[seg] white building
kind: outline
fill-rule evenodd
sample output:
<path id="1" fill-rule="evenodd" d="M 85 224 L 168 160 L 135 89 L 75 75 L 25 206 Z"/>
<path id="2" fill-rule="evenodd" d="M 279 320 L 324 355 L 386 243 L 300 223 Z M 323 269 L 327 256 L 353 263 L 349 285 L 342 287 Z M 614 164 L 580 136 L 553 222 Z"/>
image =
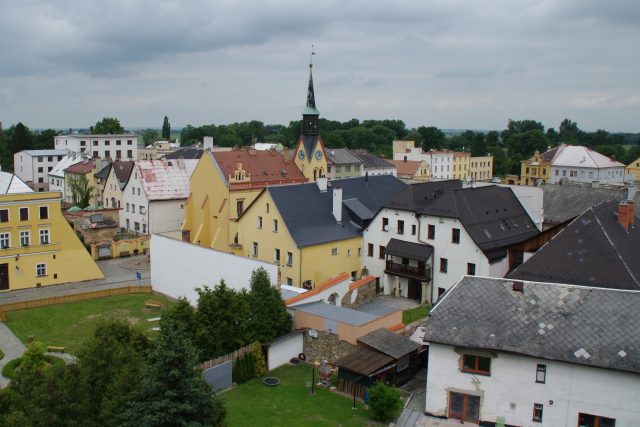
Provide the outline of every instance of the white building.
<path id="1" fill-rule="evenodd" d="M 429 345 L 429 354 L 425 406 L 428 415 L 477 423 L 481 422 L 532 427 L 544 426 L 629 427 L 640 425 L 640 339 L 637 326 L 640 322 L 640 292 L 533 282 L 521 282 L 490 278 L 465 277 L 432 309 L 424 338 Z"/>
<path id="2" fill-rule="evenodd" d="M 60 191 L 64 195 L 66 194 L 65 189 L 65 183 L 64 170 L 68 167 L 83 161 L 82 155 L 72 152 L 62 158 L 53 168 L 48 174 L 49 191 Z"/>
<path id="3" fill-rule="evenodd" d="M 135 160 L 138 158 L 137 135 L 133 134 L 111 134 L 107 135 L 63 135 L 55 136 L 54 143 L 56 149 L 65 149 L 79 153 L 84 153 L 90 157 L 105 159 Z"/>
<path id="4" fill-rule="evenodd" d="M 49 191 L 49 184 L 48 175 L 53 169 L 69 152 L 67 149 L 55 149 L 53 150 L 24 150 L 14 154 L 14 173 L 36 191 Z"/>
<path id="5" fill-rule="evenodd" d="M 454 153 L 448 150 L 434 151 L 436 150 L 431 150 L 425 154 L 430 157 L 430 161 L 426 162 L 431 164 L 432 176 L 434 180 L 448 180 L 453 178 L 453 165 L 454 161 L 453 159 Z"/>
<path id="6" fill-rule="evenodd" d="M 370 274 L 377 277 L 386 294 L 393 294 L 425 302 L 434 302 L 464 275 L 480 275 L 503 277 L 509 270 L 508 246 L 528 239 L 538 234 L 537 228 L 511 189 L 495 186 L 462 189 L 461 180 L 446 181 L 412 184 L 381 208 L 363 233 L 362 265 L 368 269 Z"/>
<path id="7" fill-rule="evenodd" d="M 616 184 L 620 184 L 624 182 L 624 173 L 625 165 L 609 158 L 587 147 L 563 144 L 555 148 L 544 153 L 544 156 L 552 155 L 550 174 L 549 182 L 554 184 L 563 181 L 581 182 L 585 183 L 600 182 Z"/>
<path id="8" fill-rule="evenodd" d="M 179 230 L 184 218 L 184 205 L 190 193 L 189 186 L 189 179 L 198 161 L 181 159 L 173 160 L 160 159 L 162 160 L 140 160 L 136 161 L 126 186 L 122 190 L 122 201 L 120 215 L 120 227 L 146 234 L 158 233 Z"/>

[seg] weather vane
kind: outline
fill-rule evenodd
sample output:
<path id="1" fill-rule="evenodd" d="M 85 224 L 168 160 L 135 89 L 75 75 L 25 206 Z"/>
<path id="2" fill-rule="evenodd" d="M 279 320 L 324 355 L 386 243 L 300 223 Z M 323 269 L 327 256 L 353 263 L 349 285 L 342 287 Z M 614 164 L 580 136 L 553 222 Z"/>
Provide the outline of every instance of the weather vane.
<path id="1" fill-rule="evenodd" d="M 313 56 L 317 54 L 316 53 L 314 50 L 314 46 L 312 43 L 310 58 L 310 67 L 312 67 Z"/>

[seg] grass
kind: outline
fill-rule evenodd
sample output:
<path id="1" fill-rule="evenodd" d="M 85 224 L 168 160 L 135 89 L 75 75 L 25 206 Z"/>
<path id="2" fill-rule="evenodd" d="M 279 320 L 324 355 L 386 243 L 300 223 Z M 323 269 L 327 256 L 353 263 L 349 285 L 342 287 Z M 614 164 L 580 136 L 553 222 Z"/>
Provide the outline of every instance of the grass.
<path id="1" fill-rule="evenodd" d="M 311 383 L 311 366 L 304 364 L 300 365 L 283 366 L 272 371 L 266 375 L 278 377 L 280 385 L 273 387 L 268 387 L 263 384 L 261 379 L 254 379 L 240 385 L 222 394 L 227 406 L 227 420 L 229 427 L 242 426 L 250 426 L 254 427 L 283 425 L 292 426 L 384 426 L 373 420 L 371 412 L 363 407 L 362 402 L 356 402 L 357 410 L 352 410 L 352 399 L 332 392 L 322 387 L 316 387 L 315 394 L 311 396 L 310 389 L 304 383 Z"/>
<path id="2" fill-rule="evenodd" d="M 126 319 L 133 325 L 139 326 L 142 330 L 151 332 L 152 327 L 157 326 L 157 322 L 151 323 L 145 320 L 152 317 L 160 317 L 162 311 L 158 309 L 145 309 L 145 301 L 151 299 L 160 301 L 164 304 L 171 304 L 170 300 L 159 295 L 147 294 L 129 294 L 64 304 L 7 312 L 7 325 L 22 342 L 26 344 L 28 336 L 32 336 L 45 346 L 64 346 L 67 353 L 77 354 L 83 342 L 92 335 L 98 322 L 103 319 L 112 318 L 121 318 Z"/>
<path id="3" fill-rule="evenodd" d="M 405 325 L 413 322 L 420 319 L 428 316 L 430 308 L 430 305 L 426 304 L 421 306 L 406 310 L 403 311 L 403 322 Z"/>
<path id="4" fill-rule="evenodd" d="M 11 379 L 15 378 L 17 368 L 18 368 L 22 361 L 21 357 L 11 361 L 4 366 L 2 370 L 2 375 L 7 378 Z M 44 359 L 47 364 L 52 366 L 55 365 L 61 366 L 65 363 L 63 359 L 54 356 L 46 355 L 45 354 Z"/>

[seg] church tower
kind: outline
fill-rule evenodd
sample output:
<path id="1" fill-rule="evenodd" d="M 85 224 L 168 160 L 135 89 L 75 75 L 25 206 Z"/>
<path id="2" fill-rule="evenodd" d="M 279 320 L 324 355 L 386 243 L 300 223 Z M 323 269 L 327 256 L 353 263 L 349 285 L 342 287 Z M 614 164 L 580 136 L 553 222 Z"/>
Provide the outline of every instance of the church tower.
<path id="1" fill-rule="evenodd" d="M 325 177 L 327 170 L 327 164 L 325 148 L 321 137 L 319 133 L 319 112 L 316 107 L 312 71 L 313 64 L 310 61 L 309 68 L 309 76 L 306 105 L 302 113 L 301 134 L 293 154 L 295 163 L 306 178 L 310 181 L 315 181 L 321 177 Z M 316 54 L 312 51 L 312 55 Z"/>

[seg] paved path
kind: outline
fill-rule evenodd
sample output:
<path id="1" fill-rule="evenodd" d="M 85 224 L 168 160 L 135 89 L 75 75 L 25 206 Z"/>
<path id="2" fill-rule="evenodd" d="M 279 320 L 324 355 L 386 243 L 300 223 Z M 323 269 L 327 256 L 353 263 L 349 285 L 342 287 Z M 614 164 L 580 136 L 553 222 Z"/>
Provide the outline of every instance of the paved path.
<path id="1" fill-rule="evenodd" d="M 22 343 L 3 322 L 0 322 L 0 348 L 4 354 L 4 358 L 0 359 L 0 370 L 10 361 L 21 356 L 24 352 L 26 348 Z M 0 375 L 0 388 L 4 388 L 9 384 L 10 380 Z"/>

